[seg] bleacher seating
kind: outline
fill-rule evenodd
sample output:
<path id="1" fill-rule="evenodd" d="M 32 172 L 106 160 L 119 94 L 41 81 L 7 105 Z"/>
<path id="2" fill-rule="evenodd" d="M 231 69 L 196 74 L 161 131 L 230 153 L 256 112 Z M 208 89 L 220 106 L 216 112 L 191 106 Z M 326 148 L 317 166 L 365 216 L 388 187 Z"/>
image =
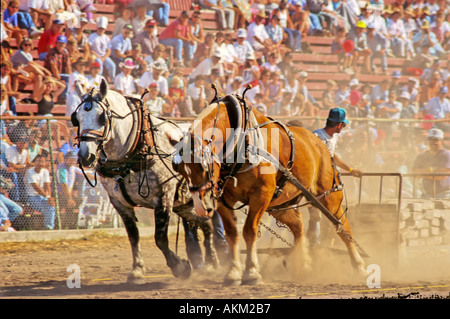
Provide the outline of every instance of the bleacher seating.
<path id="1" fill-rule="evenodd" d="M 308 80 L 307 85 L 313 97 L 320 100 L 325 84 L 328 79 L 341 80 L 350 80 L 352 75 L 338 72 L 337 56 L 331 54 L 331 45 L 332 38 L 328 37 L 313 36 L 309 36 L 302 41 L 308 42 L 312 50 L 312 53 L 294 53 L 294 62 L 299 68 L 308 72 Z M 110 22 L 107 29 L 107 34 L 111 34 L 114 27 L 115 15 L 115 5 L 107 4 L 96 4 L 95 5 L 98 11 L 94 14 L 94 18 L 101 16 L 106 16 Z M 171 6 L 170 17 L 170 21 L 175 20 L 183 10 L 187 10 L 192 14 L 192 4 L 197 2 L 189 0 L 185 1 L 175 0 L 168 0 Z M 202 15 L 202 22 L 206 32 L 217 32 L 218 28 L 214 11 L 201 9 Z M 31 104 L 24 104 L 19 101 L 28 96 L 32 90 L 32 86 L 29 85 L 23 88 L 17 107 L 18 113 L 34 112 L 38 106 Z M 389 77 L 389 75 L 359 74 L 358 79 L 363 84 L 368 83 L 372 85 L 380 82 L 384 79 Z M 405 60 L 400 58 L 388 58 L 388 71 L 401 70 Z M 52 112 L 56 115 L 64 115 L 65 111 L 65 105 L 57 105 Z M 93 32 L 96 28 L 96 24 L 88 24 L 87 27 L 88 32 Z M 192 68 L 185 68 L 185 74 L 191 73 Z M 403 76 L 401 80 L 403 82 L 407 81 L 408 76 Z M 12 46 L 17 47 L 16 41 L 12 41 Z M 34 40 L 34 46 L 36 49 L 37 40 Z M 35 49 L 34 56 L 37 60 L 37 53 Z M 159 27 L 159 32 L 164 28 Z"/>

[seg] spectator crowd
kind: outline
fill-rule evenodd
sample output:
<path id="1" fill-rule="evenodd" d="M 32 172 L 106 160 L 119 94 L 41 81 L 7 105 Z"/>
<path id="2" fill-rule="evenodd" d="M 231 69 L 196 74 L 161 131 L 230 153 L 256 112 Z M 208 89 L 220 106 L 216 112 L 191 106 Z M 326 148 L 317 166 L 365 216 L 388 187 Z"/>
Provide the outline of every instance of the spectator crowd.
<path id="1" fill-rule="evenodd" d="M 86 92 L 106 81 L 110 88 L 128 96 L 141 97 L 145 91 L 144 102 L 152 114 L 167 117 L 190 117 L 198 115 L 212 98 L 211 84 L 215 82 L 219 95 L 241 93 L 249 83 L 253 88 L 245 95 L 251 106 L 269 116 L 318 116 L 337 106 L 345 108 L 350 117 L 391 120 L 370 125 L 362 132 L 353 131 L 355 135 L 369 134 L 374 141 L 388 141 L 396 131 L 401 131 L 405 147 L 415 147 L 413 136 L 419 127 L 395 122 L 400 119 L 439 119 L 434 127 L 450 133 L 450 103 L 447 97 L 450 84 L 450 22 L 447 0 L 393 0 L 385 3 L 381 0 L 358 1 L 354 0 L 204 0 L 192 1 L 192 10 L 182 11 L 176 19 L 169 19 L 171 7 L 167 1 L 149 0 L 52 0 L 46 1 L 20 0 L 1 0 L 1 115 L 17 115 L 17 102 L 37 104 L 37 115 L 51 115 L 56 104 L 66 105 L 66 115 L 70 116 L 81 101 L 76 85 Z M 0 171 L 4 179 L 0 186 L 7 188 L 9 181 L 27 191 L 25 200 L 9 188 L 9 201 L 25 201 L 38 211 L 46 212 L 45 226 L 53 228 L 54 212 L 48 171 L 45 167 L 46 150 L 39 146 L 43 121 L 19 127 L 0 121 L 2 153 Z M 313 53 L 306 36 L 330 37 L 331 54 L 337 56 L 339 72 L 351 75 L 351 81 L 335 81 L 329 78 L 319 100 L 308 88 L 308 73 L 294 62 L 296 55 Z M 66 148 L 59 157 L 61 188 L 70 198 L 66 207 L 70 210 L 76 206 L 70 195 L 76 171 L 70 168 L 72 150 Z M 96 4 L 106 3 L 116 5 L 114 22 L 99 14 L 95 20 Z M 68 142 L 73 136 L 68 125 L 54 122 L 53 126 L 57 136 Z M 202 13 L 206 11 L 215 13 L 218 30 L 211 31 L 203 25 Z M 382 74 L 386 78 L 378 84 L 359 83 L 362 74 Z M 404 66 L 388 70 L 388 58 L 404 58 Z M 18 207 L 8 202 L 9 208 L 0 206 L 0 219 L 2 210 L 17 216 Z M 32 94 L 25 97 L 20 91 L 27 85 L 32 85 Z M 22 145 L 23 131 L 30 138 Z M 312 126 L 318 123 L 306 121 L 304 126 Z M 94 22 L 95 30 L 86 28 Z"/>

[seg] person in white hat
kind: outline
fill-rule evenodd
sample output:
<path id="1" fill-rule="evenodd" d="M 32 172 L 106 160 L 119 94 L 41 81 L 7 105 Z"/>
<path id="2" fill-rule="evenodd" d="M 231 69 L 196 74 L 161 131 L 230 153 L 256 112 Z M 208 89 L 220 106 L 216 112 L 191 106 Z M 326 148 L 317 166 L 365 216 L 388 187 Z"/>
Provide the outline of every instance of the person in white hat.
<path id="1" fill-rule="evenodd" d="M 134 79 L 131 73 L 136 67 L 134 63 L 132 58 L 127 58 L 123 60 L 125 61 L 118 63 L 122 71 L 114 80 L 114 89 L 123 95 L 127 96 L 131 96 L 137 93 L 136 87 L 134 81 Z"/>
<path id="2" fill-rule="evenodd" d="M 96 32 L 91 33 L 88 38 L 88 43 L 90 47 L 91 51 L 96 57 L 96 61 L 100 63 L 101 69 L 100 73 L 104 75 L 107 79 L 109 83 L 113 83 L 116 73 L 116 66 L 114 62 L 110 57 L 111 53 L 110 44 L 111 41 L 109 36 L 105 34 L 108 23 L 108 19 L 105 17 L 99 17 L 97 20 L 97 27 Z M 105 68 L 108 72 L 107 77 L 104 73 Z"/>
<path id="3" fill-rule="evenodd" d="M 235 43 L 233 44 L 238 60 L 239 65 L 242 66 L 246 61 L 246 57 L 248 53 L 252 53 L 255 51 L 249 41 L 246 40 L 247 35 L 247 31 L 242 28 L 237 30 L 237 39 Z"/>
<path id="4" fill-rule="evenodd" d="M 190 83 L 194 81 L 197 75 L 210 76 L 213 69 L 219 69 L 219 76 L 222 77 L 225 75 L 224 70 L 222 63 L 222 55 L 221 51 L 217 50 L 215 50 L 212 55 L 208 58 L 204 59 L 192 72 L 189 76 Z"/>
<path id="5" fill-rule="evenodd" d="M 158 91 L 160 96 L 164 98 L 168 98 L 168 83 L 166 78 L 162 74 L 166 69 L 166 65 L 160 61 L 156 59 L 150 66 L 150 71 L 145 72 L 142 76 L 138 81 L 138 86 L 139 94 L 142 94 L 151 84 L 156 83 L 158 87 Z"/>
<path id="6" fill-rule="evenodd" d="M 450 151 L 446 150 L 443 146 L 444 133 L 441 129 L 433 128 L 428 131 L 428 150 L 418 155 L 415 160 L 413 166 L 413 173 L 419 174 L 450 173 Z M 445 176 L 435 177 L 425 176 L 422 182 L 423 192 L 422 196 L 425 198 L 443 198 L 450 199 L 450 176 Z"/>
<path id="7" fill-rule="evenodd" d="M 268 53 L 278 49 L 273 43 L 268 34 L 265 28 L 264 22 L 268 17 L 264 10 L 262 10 L 255 16 L 255 21 L 251 23 L 248 27 L 247 39 L 250 43 L 255 51 L 262 51 Z"/>

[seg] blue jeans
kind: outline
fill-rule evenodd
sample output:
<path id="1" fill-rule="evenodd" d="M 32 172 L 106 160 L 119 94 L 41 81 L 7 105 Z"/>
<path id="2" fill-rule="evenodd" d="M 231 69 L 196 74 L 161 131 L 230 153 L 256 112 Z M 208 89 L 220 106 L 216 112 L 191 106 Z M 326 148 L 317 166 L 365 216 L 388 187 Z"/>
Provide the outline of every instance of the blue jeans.
<path id="1" fill-rule="evenodd" d="M 311 13 L 310 14 L 310 33 L 311 33 L 314 31 L 320 31 L 322 30 L 322 26 L 319 19 L 318 15 Z"/>
<path id="2" fill-rule="evenodd" d="M 48 199 L 40 195 L 36 195 L 38 196 L 32 196 L 28 197 L 28 202 L 33 209 L 43 214 L 44 216 L 44 227 L 47 229 L 54 229 L 55 215 L 56 211 L 54 206 L 53 206 L 48 203 Z"/>
<path id="3" fill-rule="evenodd" d="M 110 57 L 106 58 L 104 62 L 97 58 L 95 61 L 100 63 L 100 74 L 103 74 L 103 66 L 107 69 L 109 76 L 109 77 L 113 82 L 116 75 L 116 65 L 113 60 Z"/>
<path id="4" fill-rule="evenodd" d="M 171 38 L 167 38 L 169 39 L 159 40 L 159 42 L 165 46 L 170 46 L 174 47 L 175 53 L 174 51 L 176 61 L 183 61 L 183 57 L 182 53 L 184 48 L 185 54 L 187 59 L 192 60 L 193 58 L 194 53 L 192 48 L 190 48 L 189 42 L 184 42 L 183 40 L 179 39 Z"/>
<path id="5" fill-rule="evenodd" d="M 288 47 L 292 50 L 302 51 L 301 42 L 301 33 L 297 30 L 286 28 L 284 28 L 284 30 L 288 35 Z"/>
<path id="6" fill-rule="evenodd" d="M 68 74 L 60 74 L 61 80 L 63 80 L 65 82 L 66 86 L 64 90 L 61 95 L 63 97 L 67 100 L 69 91 L 69 81 L 70 75 Z"/>
<path id="7" fill-rule="evenodd" d="M 35 29 L 36 28 L 30 14 L 27 12 L 20 12 L 20 11 L 16 13 L 18 18 L 18 24 L 19 28 L 28 30 L 30 32 L 31 29 Z"/>
<path id="8" fill-rule="evenodd" d="M 169 23 L 169 19 L 170 5 L 167 3 L 162 3 L 158 4 L 152 4 L 151 7 L 152 7 L 148 12 L 147 14 L 154 17 L 153 18 L 160 24 L 164 25 L 168 25 Z"/>
<path id="9" fill-rule="evenodd" d="M 8 198 L 3 194 L 0 194 L 0 207 L 2 207 L 7 213 L 8 218 L 11 222 L 21 214 L 23 210 L 21 206 L 15 202 Z"/>

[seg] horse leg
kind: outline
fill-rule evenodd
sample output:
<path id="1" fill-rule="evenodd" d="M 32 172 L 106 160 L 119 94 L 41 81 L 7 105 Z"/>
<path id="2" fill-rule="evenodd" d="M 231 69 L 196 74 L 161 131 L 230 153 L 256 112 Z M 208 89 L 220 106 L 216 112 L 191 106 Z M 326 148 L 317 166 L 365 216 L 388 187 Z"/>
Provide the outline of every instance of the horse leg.
<path id="1" fill-rule="evenodd" d="M 182 259 L 169 249 L 169 244 L 168 236 L 169 218 L 169 208 L 163 205 L 160 198 L 155 206 L 154 212 L 155 222 L 155 240 L 157 247 L 161 250 L 165 257 L 168 267 L 171 269 L 172 273 L 175 277 L 184 279 L 190 276 L 192 270 L 190 264 L 187 260 Z"/>
<path id="2" fill-rule="evenodd" d="M 243 236 L 246 243 L 247 252 L 246 265 L 242 280 L 242 284 L 257 285 L 262 278 L 259 272 L 257 252 L 255 245 L 259 224 L 263 214 L 268 207 L 269 201 L 261 201 L 262 198 L 271 198 L 262 191 L 260 196 L 255 195 L 256 200 L 250 200 L 248 214 L 243 231 Z"/>
<path id="3" fill-rule="evenodd" d="M 352 236 L 353 236 L 349 221 L 345 215 L 341 218 L 342 228 L 340 232 L 338 228 L 338 234 L 345 244 L 349 253 L 352 265 L 357 272 L 365 277 L 367 274 L 364 261 L 357 250 Z M 336 215 L 337 216 L 343 216 L 342 208 L 340 207 Z"/>
<path id="4" fill-rule="evenodd" d="M 123 222 L 128 235 L 132 250 L 133 261 L 132 272 L 128 276 L 128 281 L 132 282 L 139 283 L 143 281 L 145 272 L 144 261 L 140 249 L 139 239 L 140 241 L 139 232 L 136 222 L 137 222 L 135 215 L 134 209 L 122 205 L 119 201 L 114 198 L 110 198 L 111 203 L 114 207 L 122 219 Z"/>
<path id="5" fill-rule="evenodd" d="M 194 224 L 199 227 L 202 231 L 204 235 L 205 258 L 206 266 L 211 266 L 216 270 L 218 266 L 218 260 L 216 252 L 213 245 L 213 225 L 210 219 L 197 215 L 192 204 L 188 204 L 180 207 L 173 208 L 175 212 L 184 219 L 189 222 Z"/>
<path id="6" fill-rule="evenodd" d="M 272 216 L 282 223 L 286 225 L 291 231 L 293 235 L 294 239 L 294 245 L 293 250 L 291 255 L 293 260 L 295 274 L 300 276 L 302 271 L 309 271 L 311 268 L 311 259 L 308 252 L 307 247 L 305 243 L 304 228 L 301 212 L 297 209 L 291 209 L 289 210 L 283 211 L 275 213 Z M 301 267 L 295 267 L 299 264 L 297 263 L 300 262 Z"/>
<path id="7" fill-rule="evenodd" d="M 242 277 L 241 272 L 240 255 L 238 249 L 238 233 L 236 223 L 236 218 L 233 211 L 224 206 L 220 200 L 218 203 L 218 211 L 222 220 L 225 231 L 226 236 L 226 240 L 229 248 L 229 268 L 227 273 L 224 279 L 224 285 L 228 286 L 235 285 L 240 285 Z"/>

